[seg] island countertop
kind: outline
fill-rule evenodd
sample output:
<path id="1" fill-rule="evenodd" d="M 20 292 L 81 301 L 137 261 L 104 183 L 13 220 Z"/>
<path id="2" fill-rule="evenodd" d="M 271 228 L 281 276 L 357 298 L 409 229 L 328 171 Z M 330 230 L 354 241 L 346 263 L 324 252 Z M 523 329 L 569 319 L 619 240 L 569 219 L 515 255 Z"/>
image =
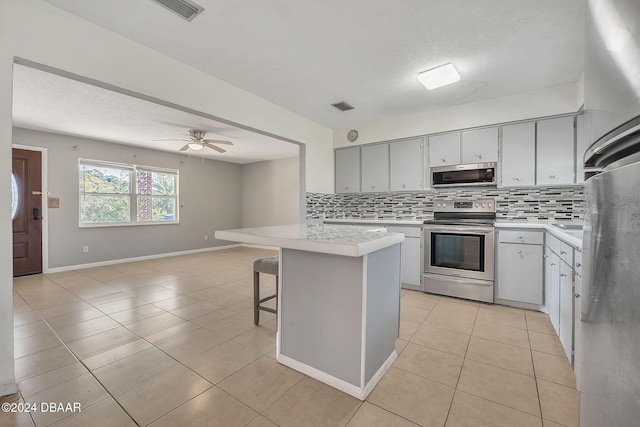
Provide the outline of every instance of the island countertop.
<path id="1" fill-rule="evenodd" d="M 404 235 L 400 233 L 379 232 L 377 227 L 339 225 L 305 224 L 294 224 L 290 225 L 224 230 L 215 231 L 215 239 L 300 250 L 314 252 L 357 257 L 400 243 L 404 240 Z"/>

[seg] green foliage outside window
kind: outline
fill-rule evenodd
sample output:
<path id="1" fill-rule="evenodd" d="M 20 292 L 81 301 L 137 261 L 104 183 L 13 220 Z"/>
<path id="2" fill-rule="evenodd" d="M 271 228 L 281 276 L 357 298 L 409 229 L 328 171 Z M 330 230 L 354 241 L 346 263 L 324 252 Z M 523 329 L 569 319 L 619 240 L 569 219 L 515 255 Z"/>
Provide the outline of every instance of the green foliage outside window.
<path id="1" fill-rule="evenodd" d="M 80 224 L 86 224 L 148 222 L 175 222 L 177 218 L 177 173 L 152 170 L 126 165 L 120 167 L 106 164 L 102 165 L 97 162 L 80 163 Z M 136 206 L 130 206 L 134 196 Z M 135 214 L 131 211 L 135 207 Z"/>

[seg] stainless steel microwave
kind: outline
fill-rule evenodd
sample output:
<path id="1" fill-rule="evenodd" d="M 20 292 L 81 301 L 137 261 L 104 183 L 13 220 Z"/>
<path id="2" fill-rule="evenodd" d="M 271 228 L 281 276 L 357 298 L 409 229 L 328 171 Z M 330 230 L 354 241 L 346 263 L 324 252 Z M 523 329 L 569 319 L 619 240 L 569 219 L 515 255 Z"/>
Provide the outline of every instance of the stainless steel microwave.
<path id="1" fill-rule="evenodd" d="M 436 167 L 431 168 L 431 186 L 435 188 L 441 187 L 474 186 L 495 186 L 497 181 L 497 163 L 496 162 L 486 163 L 466 164 Z"/>

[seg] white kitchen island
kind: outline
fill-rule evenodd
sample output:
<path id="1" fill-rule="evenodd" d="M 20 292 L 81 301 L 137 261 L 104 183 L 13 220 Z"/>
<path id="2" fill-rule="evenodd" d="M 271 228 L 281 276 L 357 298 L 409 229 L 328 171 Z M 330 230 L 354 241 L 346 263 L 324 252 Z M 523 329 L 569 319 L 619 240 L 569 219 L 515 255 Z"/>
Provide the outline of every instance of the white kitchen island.
<path id="1" fill-rule="evenodd" d="M 297 224 L 293 225 L 215 231 L 216 239 L 276 247 L 280 247 L 278 314 L 276 353 L 279 362 L 360 399 L 364 400 L 391 365 L 396 358 L 395 343 L 399 333 L 400 287 L 400 245 L 404 238 L 402 234 L 378 232 L 370 227 L 358 227 L 339 225 L 315 225 Z"/>

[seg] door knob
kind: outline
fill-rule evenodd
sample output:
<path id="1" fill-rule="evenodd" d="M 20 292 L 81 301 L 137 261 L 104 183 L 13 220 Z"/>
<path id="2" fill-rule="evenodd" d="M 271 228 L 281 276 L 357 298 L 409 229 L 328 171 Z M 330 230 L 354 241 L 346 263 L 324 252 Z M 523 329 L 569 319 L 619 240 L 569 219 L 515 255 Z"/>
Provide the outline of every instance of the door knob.
<path id="1" fill-rule="evenodd" d="M 41 219 L 40 214 L 40 209 L 38 208 L 33 208 L 33 219 L 35 220 L 39 220 Z"/>

